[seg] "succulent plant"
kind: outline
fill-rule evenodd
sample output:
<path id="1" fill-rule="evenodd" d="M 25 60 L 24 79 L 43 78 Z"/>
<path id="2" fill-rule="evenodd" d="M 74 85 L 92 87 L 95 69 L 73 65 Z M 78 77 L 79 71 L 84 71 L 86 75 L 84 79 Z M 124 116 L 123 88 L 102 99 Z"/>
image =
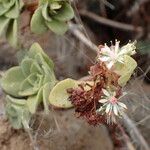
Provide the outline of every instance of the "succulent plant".
<path id="1" fill-rule="evenodd" d="M 6 115 L 7 115 L 10 122 L 13 127 L 13 128 L 18 129 L 23 128 L 27 130 L 28 128 L 29 130 L 29 124 L 31 117 L 31 113 L 30 113 L 28 108 L 27 105 L 27 101 L 24 99 L 19 100 L 15 98 L 9 97 L 11 96 L 6 96 L 6 105 L 5 109 L 6 111 Z"/>
<path id="2" fill-rule="evenodd" d="M 74 14 L 74 12 L 71 6 L 68 1 L 69 0 L 40 0 L 38 8 L 37 8 L 32 17 L 31 22 L 31 31 L 38 34 L 41 34 L 45 32 L 49 29 L 55 33 L 58 34 L 62 35 L 63 34 L 67 31 L 68 27 L 67 23 L 66 22 L 73 18 Z"/>
<path id="3" fill-rule="evenodd" d="M 48 111 L 48 97 L 51 90 L 54 86 L 56 84 L 56 80 L 53 69 L 54 65 L 52 61 L 43 51 L 39 44 L 35 43 L 31 47 L 20 63 L 19 66 L 16 66 L 8 70 L 3 77 L 1 81 L 1 85 L 4 91 L 8 94 L 10 98 L 13 98 L 18 99 L 18 102 L 22 102 L 26 100 L 26 105 L 28 108 L 30 113 L 33 114 L 36 112 L 39 103 L 43 102 L 44 107 L 46 114 Z"/>
<path id="4" fill-rule="evenodd" d="M 21 0 L 0 0 L 0 35 L 1 37 L 4 33 L 6 37 L 6 38 L 13 47 L 16 47 L 17 45 L 17 38 L 18 24 L 18 20 L 20 12 L 21 9 L 23 5 L 23 1 Z"/>

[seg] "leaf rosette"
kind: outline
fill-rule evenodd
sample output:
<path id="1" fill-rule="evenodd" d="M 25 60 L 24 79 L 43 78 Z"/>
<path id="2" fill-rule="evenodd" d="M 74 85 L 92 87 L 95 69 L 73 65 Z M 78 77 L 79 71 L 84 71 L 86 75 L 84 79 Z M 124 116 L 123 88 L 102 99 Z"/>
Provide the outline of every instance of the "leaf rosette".
<path id="1" fill-rule="evenodd" d="M 37 9 L 34 13 L 31 20 L 31 31 L 37 34 L 41 34 L 45 32 L 49 29 L 55 33 L 61 35 L 65 33 L 67 31 L 68 27 L 67 23 L 65 23 L 74 17 L 74 12 L 71 6 L 68 1 L 69 0 L 42 0 L 39 2 L 39 6 Z"/>
<path id="2" fill-rule="evenodd" d="M 43 102 L 45 112 L 47 113 L 48 111 L 48 101 L 49 93 L 56 83 L 56 79 L 53 71 L 54 65 L 52 61 L 43 51 L 39 44 L 36 43 L 32 45 L 30 49 L 25 56 L 21 61 L 19 65 L 8 70 L 3 77 L 1 81 L 1 85 L 4 91 L 8 94 L 10 98 L 14 98 L 19 101 L 18 102 L 24 101 L 26 102 L 25 106 L 26 105 L 30 113 L 33 114 L 35 113 L 40 103 Z"/>
<path id="3" fill-rule="evenodd" d="M 23 7 L 23 1 L 21 0 L 0 0 L 0 35 L 1 37 L 4 33 L 6 37 L 6 38 L 10 44 L 14 47 L 18 46 L 17 45 L 17 36 L 18 24 L 18 20 L 21 8 Z"/>

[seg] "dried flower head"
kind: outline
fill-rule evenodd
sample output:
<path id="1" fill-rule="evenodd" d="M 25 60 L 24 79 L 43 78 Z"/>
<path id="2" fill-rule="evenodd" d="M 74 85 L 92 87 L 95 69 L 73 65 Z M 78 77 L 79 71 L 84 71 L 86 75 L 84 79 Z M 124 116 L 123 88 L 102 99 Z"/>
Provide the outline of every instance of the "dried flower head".
<path id="1" fill-rule="evenodd" d="M 101 114 L 97 113 L 97 109 L 101 107 L 102 104 L 99 103 L 99 99 L 103 94 L 103 93 L 102 89 L 107 87 L 107 85 L 112 85 L 112 86 L 120 88 L 117 83 L 118 77 L 118 75 L 108 70 L 108 69 L 104 63 L 102 62 L 96 64 L 90 68 L 90 81 L 94 82 L 92 83 L 94 84 L 88 84 L 88 82 L 85 84 L 81 84 L 77 87 L 79 88 L 69 89 L 68 92 L 70 94 L 70 98 L 69 98 L 75 108 L 76 115 L 79 117 L 82 117 L 86 119 L 89 124 L 95 125 L 103 123 L 105 123 L 105 116 L 104 116 Z"/>
<path id="2" fill-rule="evenodd" d="M 70 100 L 74 107 L 75 107 L 75 111 L 78 116 L 78 117 L 82 117 L 86 119 L 89 124 L 96 125 L 102 123 L 112 124 L 117 122 L 116 121 L 117 117 L 121 117 L 123 113 L 127 108 L 125 104 L 119 101 L 124 95 L 122 92 L 122 87 L 126 85 L 127 81 L 129 80 L 135 69 L 137 65 L 136 61 L 132 58 L 129 56 L 135 54 L 135 42 L 131 43 L 129 43 L 126 45 L 120 48 L 119 45 L 120 41 L 116 41 L 116 44 L 109 47 L 105 44 L 105 46 L 101 46 L 98 55 L 98 59 L 97 63 L 90 68 L 89 75 L 90 73 L 89 81 L 94 83 L 92 85 L 88 85 L 88 83 L 79 85 L 78 88 L 71 89 L 67 92 L 70 94 Z M 89 86 L 88 91 L 86 87 L 86 86 Z"/>

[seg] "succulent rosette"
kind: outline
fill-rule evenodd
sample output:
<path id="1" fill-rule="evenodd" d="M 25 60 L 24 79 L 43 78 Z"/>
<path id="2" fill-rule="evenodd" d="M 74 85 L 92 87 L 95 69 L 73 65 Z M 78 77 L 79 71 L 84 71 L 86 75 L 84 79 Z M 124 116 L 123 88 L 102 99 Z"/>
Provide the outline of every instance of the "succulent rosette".
<path id="1" fill-rule="evenodd" d="M 0 0 L 0 36 L 4 35 L 3 34 L 7 37 L 6 38 L 10 44 L 14 47 L 18 46 L 17 45 L 17 38 L 18 24 L 18 20 L 21 9 L 23 5 L 23 1 L 21 0 Z"/>
<path id="2" fill-rule="evenodd" d="M 66 32 L 68 28 L 67 21 L 68 21 L 74 17 L 74 12 L 71 6 L 68 1 L 69 0 L 40 0 L 38 8 L 37 8 L 32 17 L 31 22 L 31 31 L 37 34 L 41 34 L 45 32 L 49 29 L 55 33 L 60 35 L 65 33 Z"/>
<path id="3" fill-rule="evenodd" d="M 19 65 L 11 68 L 5 73 L 1 80 L 1 85 L 3 89 L 9 97 L 6 105 L 11 105 L 8 107 L 6 106 L 6 113 L 7 111 L 11 111 L 7 109 L 14 107 L 15 111 L 19 113 L 20 109 L 20 107 L 22 107 L 26 110 L 27 109 L 33 115 L 36 111 L 38 106 L 42 101 L 43 103 L 45 112 L 47 113 L 48 111 L 48 101 L 49 93 L 56 83 L 56 79 L 53 71 L 54 65 L 52 61 L 43 51 L 39 44 L 36 43 L 32 45 L 30 49 L 21 61 Z M 16 101 L 15 102 L 14 104 L 12 100 Z"/>

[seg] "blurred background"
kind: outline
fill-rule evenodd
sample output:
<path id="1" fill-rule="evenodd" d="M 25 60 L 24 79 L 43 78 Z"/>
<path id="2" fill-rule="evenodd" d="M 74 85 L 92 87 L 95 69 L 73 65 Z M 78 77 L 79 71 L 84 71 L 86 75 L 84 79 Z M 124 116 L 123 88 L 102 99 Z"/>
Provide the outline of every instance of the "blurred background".
<path id="1" fill-rule="evenodd" d="M 106 43 L 110 46 L 110 41 L 115 42 L 115 39 L 119 40 L 122 46 L 130 41 L 137 41 L 137 53 L 134 57 L 138 63 L 138 67 L 135 72 L 131 80 L 124 89 L 129 93 L 124 102 L 128 105 L 128 109 L 127 113 L 119 123 L 122 128 L 118 129 L 103 126 L 97 127 L 91 127 L 83 120 L 75 118 L 73 110 L 63 111 L 57 111 L 53 110 L 49 116 L 44 116 L 43 123 L 40 127 L 35 127 L 35 132 L 30 134 L 32 138 L 33 136 L 36 142 L 34 149 L 46 150 L 51 149 L 57 150 L 61 149 L 66 150 L 111 150 L 115 149 L 128 150 L 149 150 L 150 140 L 150 58 L 150 0 L 71 0 L 71 2 L 75 12 L 75 18 L 69 24 L 69 31 L 63 36 L 57 36 L 50 32 L 40 36 L 31 33 L 29 25 L 32 13 L 26 8 L 21 15 L 19 39 L 23 47 L 22 49 L 28 49 L 33 42 L 39 42 L 42 47 L 45 51 L 53 60 L 55 64 L 55 71 L 58 79 L 60 80 L 68 77 L 78 79 L 87 75 L 90 66 L 95 62 L 96 52 L 96 46 Z M 0 90 L 1 99 L 1 103 L 0 136 L 0 150 L 15 150 L 16 144 L 20 150 L 24 150 L 27 146 L 32 149 L 31 142 L 26 133 L 22 131 L 15 131 L 12 129 L 3 115 L 3 96 Z M 10 47 L 5 39 L 0 38 L 0 72 L 2 73 L 12 66 L 17 65 L 16 50 Z M 37 0 L 26 0 L 32 2 Z M 48 131 L 48 135 L 46 138 L 45 136 Z"/>

